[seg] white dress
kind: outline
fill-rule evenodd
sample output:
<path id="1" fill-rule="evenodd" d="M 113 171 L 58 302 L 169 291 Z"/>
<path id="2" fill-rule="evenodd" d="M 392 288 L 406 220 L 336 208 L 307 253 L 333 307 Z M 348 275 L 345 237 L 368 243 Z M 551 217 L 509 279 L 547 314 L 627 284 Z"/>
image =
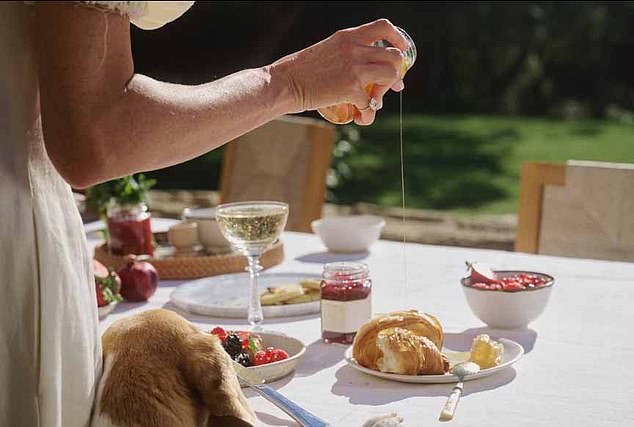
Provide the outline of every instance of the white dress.
<path id="1" fill-rule="evenodd" d="M 101 355 L 94 282 L 81 221 L 69 187 L 55 170 L 46 153 L 41 128 L 37 68 L 29 26 L 33 18 L 33 7 L 21 2 L 3 2 L 0 6 L 0 426 L 85 426 L 89 424 L 95 391 L 101 374 Z M 191 6 L 190 2 L 99 2 L 89 2 L 98 7 L 111 9 L 130 16 L 133 22 L 146 29 L 156 28 L 178 17 Z"/>

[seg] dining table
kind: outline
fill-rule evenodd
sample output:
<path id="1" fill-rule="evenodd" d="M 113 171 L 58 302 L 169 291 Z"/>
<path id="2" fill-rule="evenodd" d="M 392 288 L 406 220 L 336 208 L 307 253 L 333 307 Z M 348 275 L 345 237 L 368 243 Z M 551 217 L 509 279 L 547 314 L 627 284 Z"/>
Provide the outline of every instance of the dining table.
<path id="1" fill-rule="evenodd" d="M 341 254 L 328 252 L 316 234 L 284 232 L 281 237 L 285 254 L 283 262 L 261 273 L 279 272 L 320 274 L 326 262 L 353 261 L 367 263 L 373 284 L 372 307 L 374 314 L 413 308 L 431 314 L 439 319 L 446 334 L 460 334 L 473 337 L 482 334 L 513 340 L 524 348 L 524 355 L 517 363 L 491 376 L 466 382 L 463 395 L 451 424 L 455 426 L 634 426 L 634 263 L 558 257 L 494 250 L 429 245 L 379 240 L 365 253 Z M 409 384 L 370 376 L 351 367 L 345 359 L 346 345 L 325 343 L 321 341 L 320 317 L 317 313 L 303 316 L 265 319 L 262 327 L 300 339 L 306 345 L 306 352 L 294 373 L 269 385 L 296 403 L 337 427 L 359 427 L 373 415 L 396 413 L 404 418 L 403 426 L 427 426 L 447 424 L 439 421 L 439 414 L 453 384 Z M 552 294 L 543 314 L 524 329 L 500 330 L 488 328 L 470 311 L 459 280 L 466 275 L 465 261 L 485 262 L 498 270 L 523 270 L 547 273 L 555 278 Z M 213 318 L 189 313 L 170 303 L 170 295 L 184 280 L 161 280 L 155 294 L 145 303 L 121 302 L 100 324 L 101 333 L 118 319 L 153 308 L 174 310 L 205 331 L 219 325 L 234 330 L 249 329 L 246 319 Z M 294 421 L 270 403 L 247 389 L 245 393 L 261 424 L 268 426 L 297 426 Z M 89 246 L 93 249 L 102 242 L 101 222 L 85 224 Z M 176 220 L 152 219 L 152 231 L 165 231 Z"/>

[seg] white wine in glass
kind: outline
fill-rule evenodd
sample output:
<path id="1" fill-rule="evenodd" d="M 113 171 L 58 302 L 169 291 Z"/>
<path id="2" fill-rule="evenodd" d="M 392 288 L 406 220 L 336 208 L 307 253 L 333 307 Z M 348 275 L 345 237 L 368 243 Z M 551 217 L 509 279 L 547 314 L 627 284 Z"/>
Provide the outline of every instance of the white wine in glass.
<path id="1" fill-rule="evenodd" d="M 257 282 L 259 273 L 262 269 L 259 263 L 259 258 L 264 251 L 278 239 L 286 224 L 289 209 L 287 203 L 267 201 L 253 201 L 222 204 L 216 208 L 216 217 L 221 233 L 231 244 L 235 250 L 247 257 L 248 263 L 247 269 L 250 276 L 250 293 L 248 303 L 248 321 L 251 326 L 257 328 L 263 322 L 263 316 Z"/>

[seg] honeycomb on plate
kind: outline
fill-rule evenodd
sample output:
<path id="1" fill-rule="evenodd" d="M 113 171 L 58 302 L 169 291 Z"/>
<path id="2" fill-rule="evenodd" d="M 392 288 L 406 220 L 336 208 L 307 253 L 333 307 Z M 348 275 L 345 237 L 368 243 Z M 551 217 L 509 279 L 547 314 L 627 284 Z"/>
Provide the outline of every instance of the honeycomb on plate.
<path id="1" fill-rule="evenodd" d="M 499 365 L 504 348 L 502 344 L 492 340 L 486 333 L 478 336 L 473 341 L 469 360 L 479 365 L 481 369 L 487 369 Z"/>

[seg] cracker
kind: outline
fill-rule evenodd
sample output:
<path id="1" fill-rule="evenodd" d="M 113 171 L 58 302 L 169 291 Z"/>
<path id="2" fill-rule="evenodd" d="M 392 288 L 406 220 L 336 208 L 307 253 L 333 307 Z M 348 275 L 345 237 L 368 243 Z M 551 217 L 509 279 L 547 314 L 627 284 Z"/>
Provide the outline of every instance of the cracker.
<path id="1" fill-rule="evenodd" d="M 320 281 L 315 279 L 303 279 L 305 280 L 300 280 L 300 285 L 306 290 L 316 291 L 320 291 Z"/>
<path id="2" fill-rule="evenodd" d="M 283 285 L 273 286 L 268 288 L 265 292 L 260 295 L 260 300 L 262 305 L 274 305 L 280 303 L 284 303 L 291 299 L 304 295 L 304 290 L 301 286 L 294 284 L 285 284 Z"/>

